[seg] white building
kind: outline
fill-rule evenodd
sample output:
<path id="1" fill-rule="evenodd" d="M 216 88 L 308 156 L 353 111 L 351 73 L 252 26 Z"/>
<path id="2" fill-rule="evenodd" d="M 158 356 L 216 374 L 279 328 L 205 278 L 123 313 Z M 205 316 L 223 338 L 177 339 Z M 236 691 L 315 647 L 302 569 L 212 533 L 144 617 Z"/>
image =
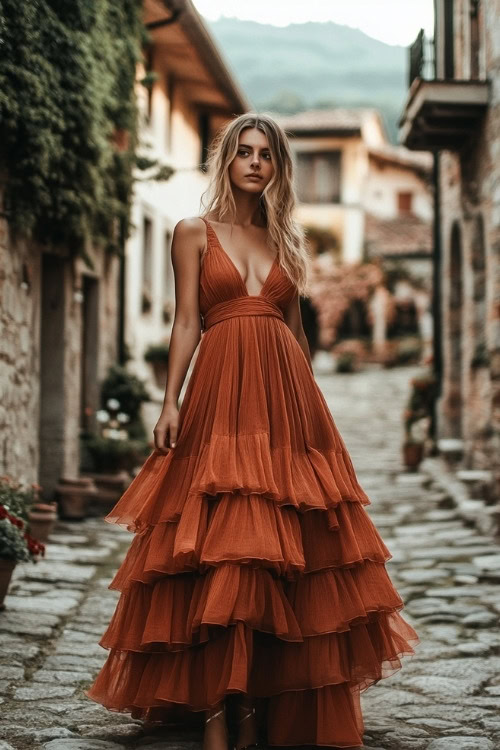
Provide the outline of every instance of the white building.
<path id="1" fill-rule="evenodd" d="M 147 69 L 154 72 L 156 79 L 149 89 L 140 83 L 146 71 L 139 69 L 137 87 L 141 116 L 140 138 L 142 155 L 174 170 L 173 176 L 167 181 L 137 181 L 132 211 L 133 232 L 126 245 L 124 333 L 125 348 L 130 358 L 128 367 L 145 380 L 156 401 L 163 397 L 163 392 L 154 379 L 151 367 L 143 358 L 148 346 L 168 343 L 174 308 L 174 282 L 170 251 L 173 228 L 181 218 L 200 214 L 200 198 L 209 181 L 204 168 L 207 147 L 216 132 L 228 119 L 249 109 L 249 105 L 237 85 L 203 21 L 189 0 L 182 0 L 180 12 L 170 13 L 160 0 L 145 0 L 146 22 L 152 41 L 148 54 Z M 156 171 L 153 167 L 146 175 Z"/>

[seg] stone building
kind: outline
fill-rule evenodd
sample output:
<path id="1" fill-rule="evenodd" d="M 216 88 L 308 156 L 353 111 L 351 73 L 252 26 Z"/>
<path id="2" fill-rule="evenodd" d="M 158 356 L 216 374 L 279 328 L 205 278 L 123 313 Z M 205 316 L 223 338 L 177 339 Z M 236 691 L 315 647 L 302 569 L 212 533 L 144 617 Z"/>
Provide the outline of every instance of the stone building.
<path id="1" fill-rule="evenodd" d="M 15 240 L 3 210 L 0 214 L 0 472 L 22 481 L 40 483 L 49 496 L 61 477 L 76 478 L 79 473 L 79 434 L 85 425 L 89 407 L 94 411 L 98 404 L 98 381 L 103 378 L 109 365 L 117 359 L 119 258 L 104 251 L 88 250 L 94 265 L 93 270 L 79 258 L 61 252 L 57 254 L 26 240 Z"/>
<path id="2" fill-rule="evenodd" d="M 491 490 L 500 495 L 493 482 L 500 479 L 500 40 L 500 0 L 435 0 L 435 36 L 433 45 L 426 41 L 422 31 L 411 49 L 410 89 L 400 124 L 400 141 L 410 149 L 426 149 L 434 153 L 434 174 L 436 193 L 436 213 L 434 237 L 436 342 L 434 356 L 440 391 L 437 407 L 437 435 L 441 449 L 463 450 L 463 469 L 491 471 Z"/>
<path id="3" fill-rule="evenodd" d="M 396 291 L 396 312 L 403 330 L 403 318 L 411 320 L 410 332 L 422 338 L 424 358 L 429 352 L 432 340 L 432 325 L 430 309 L 432 270 L 431 248 L 433 205 L 431 178 L 432 159 L 428 153 L 417 153 L 389 142 L 381 116 L 376 110 L 365 108 L 353 109 L 335 108 L 324 110 L 310 110 L 289 116 L 275 115 L 290 137 L 295 167 L 298 200 L 297 219 L 305 226 L 331 235 L 331 251 L 338 263 L 351 264 L 375 260 L 389 271 L 394 267 L 406 269 L 407 282 L 398 284 Z M 389 300 L 385 289 L 377 289 L 365 310 L 348 311 L 347 317 L 364 318 L 363 328 L 371 330 L 372 348 L 377 356 L 386 357 L 388 332 L 386 308 Z M 368 316 L 375 320 L 372 326 L 368 322 Z"/>

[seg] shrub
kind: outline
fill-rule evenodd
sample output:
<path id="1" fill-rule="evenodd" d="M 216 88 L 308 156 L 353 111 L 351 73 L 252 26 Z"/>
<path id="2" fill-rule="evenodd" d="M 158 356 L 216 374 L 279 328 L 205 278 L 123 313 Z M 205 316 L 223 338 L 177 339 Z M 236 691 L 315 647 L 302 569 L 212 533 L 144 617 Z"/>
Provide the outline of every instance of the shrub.
<path id="1" fill-rule="evenodd" d="M 407 336 L 399 340 L 396 345 L 396 351 L 395 355 L 397 364 L 404 364 L 419 363 L 422 353 L 422 343 L 420 338 L 416 336 Z"/>
<path id="2" fill-rule="evenodd" d="M 352 352 L 344 352 L 337 357 L 336 362 L 335 368 L 337 372 L 341 373 L 354 372 L 357 368 L 357 360 L 355 354 Z"/>
<path id="3" fill-rule="evenodd" d="M 152 363 L 157 362 L 164 363 L 168 363 L 169 351 L 169 346 L 166 344 L 159 344 L 155 345 L 150 345 L 145 352 L 144 357 L 145 361 Z"/>

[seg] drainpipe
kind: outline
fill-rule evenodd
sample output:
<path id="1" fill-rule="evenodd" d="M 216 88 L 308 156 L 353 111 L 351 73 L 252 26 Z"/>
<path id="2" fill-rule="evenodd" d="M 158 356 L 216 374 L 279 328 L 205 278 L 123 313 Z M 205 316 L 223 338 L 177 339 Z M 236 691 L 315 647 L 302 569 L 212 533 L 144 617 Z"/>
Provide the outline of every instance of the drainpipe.
<path id="1" fill-rule="evenodd" d="M 126 362 L 125 322 L 126 268 L 126 244 L 124 223 L 122 220 L 120 228 L 120 246 L 119 265 L 118 288 L 118 328 L 117 332 L 118 344 L 118 363 L 123 366 Z"/>
<path id="2" fill-rule="evenodd" d="M 433 286 L 432 303 L 433 325 L 433 370 L 437 383 L 436 396 L 434 400 L 431 430 L 432 437 L 436 441 L 438 430 L 437 401 L 442 391 L 443 358 L 442 353 L 442 295 L 441 291 L 442 277 L 441 217 L 440 202 L 440 176 L 439 151 L 433 153 L 433 177 L 434 199 L 433 244 Z"/>

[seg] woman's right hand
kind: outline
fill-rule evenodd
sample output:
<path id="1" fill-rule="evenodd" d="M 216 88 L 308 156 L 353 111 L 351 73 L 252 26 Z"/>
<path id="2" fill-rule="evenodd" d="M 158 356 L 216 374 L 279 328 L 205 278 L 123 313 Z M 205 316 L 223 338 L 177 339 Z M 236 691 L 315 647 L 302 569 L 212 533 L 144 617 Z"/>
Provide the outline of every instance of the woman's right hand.
<path id="1" fill-rule="evenodd" d="M 175 447 L 177 439 L 179 418 L 179 411 L 174 405 L 165 407 L 153 431 L 155 449 L 162 454 L 166 455 L 170 449 Z"/>

